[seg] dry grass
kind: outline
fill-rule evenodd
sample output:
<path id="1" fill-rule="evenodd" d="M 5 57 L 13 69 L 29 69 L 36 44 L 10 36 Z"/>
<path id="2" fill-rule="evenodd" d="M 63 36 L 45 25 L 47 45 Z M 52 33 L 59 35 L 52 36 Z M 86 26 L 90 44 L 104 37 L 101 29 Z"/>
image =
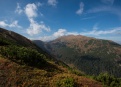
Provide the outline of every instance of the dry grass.
<path id="1" fill-rule="evenodd" d="M 63 74 L 58 74 L 53 77 L 50 83 L 52 86 L 52 87 L 56 87 L 56 82 L 61 79 L 66 78 L 73 78 L 75 83 L 75 87 L 102 87 L 101 83 L 95 81 L 91 79 L 87 78 L 83 76 L 78 76 L 74 74 L 68 73 L 61 73 Z M 54 84 L 53 85 L 53 83 L 54 83 Z"/>
<path id="2" fill-rule="evenodd" d="M 68 69 L 63 67 L 56 64 L 53 63 L 55 62 L 49 62 L 58 68 L 60 69 L 58 70 L 53 71 L 49 71 L 42 69 L 40 69 L 36 68 L 23 65 L 20 65 L 11 61 L 7 59 L 1 58 L 0 56 L 0 87 L 11 87 L 9 86 L 14 87 L 54 87 L 58 86 L 56 84 L 59 79 L 66 78 L 68 77 L 73 78 L 76 85 L 74 86 L 79 87 L 102 87 L 100 83 L 90 79 L 83 76 L 78 76 L 74 74 L 71 73 Z M 60 70 L 61 68 L 61 72 Z"/>

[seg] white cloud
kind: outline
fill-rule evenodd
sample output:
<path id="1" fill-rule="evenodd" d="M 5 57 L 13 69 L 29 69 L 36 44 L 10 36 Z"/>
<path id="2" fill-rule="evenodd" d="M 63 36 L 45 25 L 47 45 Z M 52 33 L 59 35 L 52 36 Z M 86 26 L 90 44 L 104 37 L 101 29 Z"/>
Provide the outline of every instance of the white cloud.
<path id="1" fill-rule="evenodd" d="M 69 32 L 65 29 L 58 29 L 58 31 L 54 32 L 52 35 L 48 36 L 39 37 L 38 39 L 42 40 L 43 41 L 50 41 L 62 36 L 71 35 L 80 35 L 89 36 L 98 37 L 103 39 L 102 36 L 105 35 L 114 35 L 120 32 L 121 32 L 121 27 L 114 28 L 109 30 L 97 30 L 98 28 L 98 24 L 96 24 L 93 26 L 93 30 L 92 31 L 80 32 L 81 33 L 77 32 Z M 108 37 L 107 39 L 109 39 Z M 106 38 L 106 37 L 105 36 L 105 38 Z"/>
<path id="2" fill-rule="evenodd" d="M 55 37 L 53 36 L 45 36 L 37 38 L 37 39 L 44 41 L 50 41 L 55 39 Z"/>
<path id="3" fill-rule="evenodd" d="M 27 33 L 32 36 L 38 34 L 42 32 L 42 30 L 48 31 L 49 33 L 50 29 L 50 28 L 46 26 L 45 25 L 44 23 L 40 24 L 35 21 L 32 19 L 30 21 L 30 25 L 28 29 L 27 28 Z"/>
<path id="4" fill-rule="evenodd" d="M 75 32 L 67 32 L 67 30 L 65 29 L 58 29 L 58 31 L 54 32 L 52 35 L 48 36 L 39 37 L 38 39 L 42 40 L 43 41 L 50 41 L 62 36 L 71 35 L 79 35 L 79 33 Z"/>
<path id="5" fill-rule="evenodd" d="M 105 4 L 113 5 L 114 1 L 115 0 L 101 0 L 101 2 L 103 2 Z"/>
<path id="6" fill-rule="evenodd" d="M 67 35 L 78 35 L 80 33 L 74 32 L 69 32 L 65 29 L 58 29 L 58 31 L 53 33 L 53 36 L 56 38 Z"/>
<path id="7" fill-rule="evenodd" d="M 0 26 L 3 27 L 7 27 L 9 25 L 4 22 L 6 21 L 0 21 Z"/>
<path id="8" fill-rule="evenodd" d="M 16 13 L 21 14 L 23 11 L 20 6 L 18 2 L 17 4 L 17 6 L 15 12 Z"/>
<path id="9" fill-rule="evenodd" d="M 84 3 L 82 2 L 81 1 L 79 10 L 76 11 L 76 15 L 77 14 L 81 15 L 83 13 L 84 7 Z"/>
<path id="10" fill-rule="evenodd" d="M 98 16 L 92 16 L 90 17 L 83 17 L 82 20 L 84 20 L 93 19 L 97 17 Z"/>
<path id="11" fill-rule="evenodd" d="M 36 35 L 40 33 L 44 30 L 48 32 L 50 31 L 50 27 L 48 27 L 43 23 L 39 23 L 33 19 L 36 18 L 38 14 L 37 13 L 37 9 L 38 11 L 37 7 L 42 5 L 40 4 L 42 3 L 36 3 L 38 4 L 31 3 L 33 4 L 27 4 L 25 8 L 25 11 L 24 11 L 26 15 L 27 16 L 30 23 L 30 25 L 27 29 L 27 34 L 32 35 L 30 36 Z"/>
<path id="12" fill-rule="evenodd" d="M 22 28 L 22 27 L 18 25 L 18 21 L 13 21 L 9 26 L 9 27 L 13 27 Z"/>
<path id="13" fill-rule="evenodd" d="M 117 16 L 121 19 L 121 13 L 120 8 L 113 7 L 109 6 L 98 6 L 100 7 L 95 7 L 91 9 L 90 9 L 85 13 L 94 13 L 103 12 L 107 12 L 113 14 Z"/>
<path id="14" fill-rule="evenodd" d="M 87 13 L 92 13 L 103 12 L 107 11 L 110 12 L 111 11 L 111 7 L 107 6 L 99 6 L 101 7 L 96 7 L 88 10 Z"/>
<path id="15" fill-rule="evenodd" d="M 13 28 L 22 28 L 19 24 L 18 26 L 18 21 L 16 20 L 14 21 L 13 22 L 9 24 L 4 21 L 0 21 L 0 26 L 4 28 L 8 27 Z"/>
<path id="16" fill-rule="evenodd" d="M 97 23 L 93 26 L 93 30 L 98 30 L 98 23 Z"/>
<path id="17" fill-rule="evenodd" d="M 67 33 L 66 29 L 60 29 L 52 35 L 55 37 L 58 37 L 63 36 Z"/>
<path id="18" fill-rule="evenodd" d="M 62 36 L 67 35 L 67 33 L 68 33 L 66 29 L 58 29 L 58 31 L 54 32 L 52 35 L 40 37 L 36 38 L 37 39 L 44 41 L 50 41 Z"/>
<path id="19" fill-rule="evenodd" d="M 44 5 L 42 3 L 38 2 L 36 4 L 38 7 Z"/>
<path id="20" fill-rule="evenodd" d="M 36 4 L 32 3 L 33 4 L 27 4 L 25 8 L 25 13 L 29 19 L 30 18 L 37 17 L 37 8 Z"/>
<path id="21" fill-rule="evenodd" d="M 48 4 L 54 6 L 56 6 L 57 2 L 57 0 L 48 0 Z"/>
<path id="22" fill-rule="evenodd" d="M 121 32 L 121 27 L 119 27 L 109 30 L 97 30 L 93 29 L 92 31 L 84 32 L 79 33 L 82 35 L 91 35 L 96 36 L 101 35 L 112 34 L 116 34 L 117 32 Z"/>

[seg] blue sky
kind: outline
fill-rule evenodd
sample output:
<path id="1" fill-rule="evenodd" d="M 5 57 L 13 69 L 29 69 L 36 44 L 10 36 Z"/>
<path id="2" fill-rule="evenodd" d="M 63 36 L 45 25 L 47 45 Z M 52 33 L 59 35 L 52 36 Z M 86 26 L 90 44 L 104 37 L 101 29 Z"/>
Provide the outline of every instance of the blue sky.
<path id="1" fill-rule="evenodd" d="M 45 41 L 52 40 L 57 38 L 61 36 L 73 34 L 74 35 L 81 35 L 98 38 L 101 39 L 105 39 L 112 40 L 117 42 L 121 42 L 121 0 L 0 0 L 0 27 L 16 32 L 30 39 L 37 39 Z"/>

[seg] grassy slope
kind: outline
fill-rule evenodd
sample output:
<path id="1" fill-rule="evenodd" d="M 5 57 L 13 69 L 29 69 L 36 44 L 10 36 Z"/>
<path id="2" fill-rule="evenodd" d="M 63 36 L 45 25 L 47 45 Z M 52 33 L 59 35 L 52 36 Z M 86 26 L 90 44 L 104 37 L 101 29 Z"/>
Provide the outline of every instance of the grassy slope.
<path id="1" fill-rule="evenodd" d="M 73 78 L 75 83 L 75 86 L 82 87 L 102 87 L 102 85 L 100 83 L 93 80 L 85 77 L 83 76 L 79 76 L 71 73 L 68 69 L 63 67 L 60 65 L 56 64 L 52 61 L 48 61 L 48 62 L 53 65 L 50 67 L 45 67 L 41 69 L 24 65 L 21 65 L 14 62 L 5 58 L 1 57 L 0 58 L 0 87 L 12 87 L 14 86 L 18 87 L 16 86 L 23 87 L 54 87 L 58 86 L 56 84 L 60 79 L 67 78 Z"/>

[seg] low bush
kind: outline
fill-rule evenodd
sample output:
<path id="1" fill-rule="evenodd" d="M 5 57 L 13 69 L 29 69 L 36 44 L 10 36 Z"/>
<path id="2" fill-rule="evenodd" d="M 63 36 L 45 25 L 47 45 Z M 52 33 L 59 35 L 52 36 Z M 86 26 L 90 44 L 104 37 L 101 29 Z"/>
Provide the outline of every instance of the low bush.
<path id="1" fill-rule="evenodd" d="M 104 87 L 121 87 L 121 79 L 117 78 L 115 78 L 115 77 L 110 75 L 107 73 L 103 73 L 99 74 L 99 75 L 94 77 L 94 79 L 98 81 L 103 83 Z"/>
<path id="2" fill-rule="evenodd" d="M 66 77 L 68 78 L 64 78 L 57 81 L 56 84 L 57 87 L 74 87 L 75 84 L 73 78 Z"/>

